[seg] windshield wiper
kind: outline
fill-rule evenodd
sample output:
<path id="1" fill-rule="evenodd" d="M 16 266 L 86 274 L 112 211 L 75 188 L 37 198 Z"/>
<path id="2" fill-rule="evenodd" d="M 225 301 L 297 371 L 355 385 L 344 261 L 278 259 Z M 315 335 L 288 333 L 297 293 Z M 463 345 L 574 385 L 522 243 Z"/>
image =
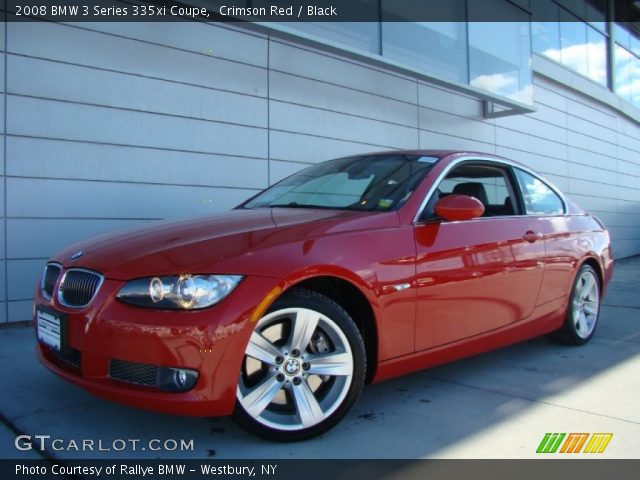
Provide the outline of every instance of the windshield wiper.
<path id="1" fill-rule="evenodd" d="M 318 205 L 306 204 L 300 204 L 296 202 L 292 202 L 284 204 L 272 204 L 268 205 L 268 208 L 297 208 L 320 209 L 334 209 L 332 210 L 341 209 L 346 209 L 343 207 L 335 207 Z"/>

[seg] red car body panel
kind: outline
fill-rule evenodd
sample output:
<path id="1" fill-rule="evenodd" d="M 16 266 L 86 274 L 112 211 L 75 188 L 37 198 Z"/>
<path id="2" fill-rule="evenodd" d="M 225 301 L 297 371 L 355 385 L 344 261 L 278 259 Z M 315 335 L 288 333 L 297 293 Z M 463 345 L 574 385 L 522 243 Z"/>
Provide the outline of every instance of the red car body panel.
<path id="1" fill-rule="evenodd" d="M 240 365 L 255 322 L 281 292 L 303 281 L 318 277 L 335 277 L 350 283 L 361 292 L 373 310 L 377 342 L 374 382 L 489 350 L 553 331 L 563 324 L 568 295 L 578 267 L 585 261 L 594 262 L 603 280 L 603 292 L 613 269 L 607 229 L 568 201 L 568 215 L 489 217 L 463 222 L 414 223 L 414 218 L 433 184 L 457 158 L 479 154 L 425 151 L 420 154 L 442 157 L 399 210 L 386 213 L 278 208 L 235 211 L 194 220 L 155 223 L 82 242 L 66 249 L 52 259 L 64 268 L 80 267 L 100 272 L 106 278 L 95 299 L 85 309 L 65 308 L 55 297 L 48 301 L 37 287 L 34 300 L 36 307 L 50 308 L 67 316 L 67 344 L 83 353 L 81 372 L 69 367 L 40 343 L 37 348 L 43 365 L 99 396 L 135 406 L 184 415 L 229 415 L 233 409 Z M 238 274 L 246 277 L 230 295 L 214 307 L 193 311 L 164 311 L 135 307 L 116 300 L 115 295 L 128 279 L 185 273 Z M 108 362 L 112 358 L 141 363 L 194 369 L 200 372 L 195 388 L 185 393 L 168 393 L 109 379 Z M 81 249 L 86 253 L 73 262 L 70 255 Z"/>

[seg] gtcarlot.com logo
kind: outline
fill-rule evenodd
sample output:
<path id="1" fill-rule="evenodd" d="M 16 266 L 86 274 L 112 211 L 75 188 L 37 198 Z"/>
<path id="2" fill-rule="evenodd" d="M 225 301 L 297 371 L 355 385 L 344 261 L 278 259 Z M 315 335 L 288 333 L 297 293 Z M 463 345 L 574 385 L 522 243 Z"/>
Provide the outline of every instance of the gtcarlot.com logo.
<path id="1" fill-rule="evenodd" d="M 118 438 L 109 440 L 97 439 L 70 439 L 56 438 L 49 435 L 38 434 L 40 435 L 17 435 L 14 441 L 14 445 L 17 450 L 25 451 L 29 450 L 50 451 L 75 451 L 79 452 L 88 451 L 116 452 L 125 451 L 194 451 L 194 440 L 176 439 L 152 439 L 144 440 L 137 438 Z"/>
<path id="2" fill-rule="evenodd" d="M 596 454 L 600 454 L 604 452 L 613 437 L 613 433 L 545 433 L 545 434 L 535 453 L 550 454 L 560 453 L 575 454 L 579 453 Z"/>

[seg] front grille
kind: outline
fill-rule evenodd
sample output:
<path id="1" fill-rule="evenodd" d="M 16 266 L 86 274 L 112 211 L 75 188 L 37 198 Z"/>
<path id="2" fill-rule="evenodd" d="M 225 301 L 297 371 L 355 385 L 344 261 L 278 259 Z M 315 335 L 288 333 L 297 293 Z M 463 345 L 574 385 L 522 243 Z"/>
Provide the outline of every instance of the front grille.
<path id="1" fill-rule="evenodd" d="M 45 268 L 42 279 L 41 286 L 41 290 L 43 294 L 47 299 L 51 299 L 59 275 L 61 271 L 60 265 L 54 264 L 48 264 Z"/>
<path id="2" fill-rule="evenodd" d="M 71 348 L 70 348 L 64 353 L 60 352 L 53 349 L 51 350 L 54 355 L 59 359 L 64 362 L 78 369 L 81 369 L 82 355 L 81 351 Z"/>
<path id="3" fill-rule="evenodd" d="M 156 387 L 158 384 L 158 377 L 159 367 L 154 365 L 145 364 L 121 360 L 111 358 L 109 368 L 109 374 L 110 378 L 121 381 L 139 385 Z"/>
<path id="4" fill-rule="evenodd" d="M 89 304 L 97 292 L 102 282 L 103 277 L 97 273 L 82 269 L 70 269 L 64 275 L 59 287 L 58 299 L 63 305 L 71 307 L 83 307 Z"/>

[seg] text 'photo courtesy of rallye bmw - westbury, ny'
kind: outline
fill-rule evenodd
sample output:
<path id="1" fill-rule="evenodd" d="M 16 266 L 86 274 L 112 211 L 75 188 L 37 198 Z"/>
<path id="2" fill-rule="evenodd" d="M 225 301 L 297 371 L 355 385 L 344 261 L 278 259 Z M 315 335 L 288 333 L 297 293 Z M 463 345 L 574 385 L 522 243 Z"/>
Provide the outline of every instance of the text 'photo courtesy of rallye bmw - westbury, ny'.
<path id="1" fill-rule="evenodd" d="M 227 464 L 220 462 L 216 464 L 201 463 L 197 466 L 180 463 L 160 463 L 153 465 L 131 463 L 125 464 L 114 463 L 110 464 L 104 462 L 100 465 L 67 465 L 63 464 L 35 465 L 15 464 L 15 476 L 49 476 L 65 478 L 73 477 L 92 478 L 107 478 L 111 476 L 121 478 L 152 478 L 158 476 L 167 478 L 198 475 L 202 477 L 210 476 L 239 477 L 276 477 L 278 473 L 278 465 L 274 463 L 268 464 L 254 463 L 248 466 Z"/>

